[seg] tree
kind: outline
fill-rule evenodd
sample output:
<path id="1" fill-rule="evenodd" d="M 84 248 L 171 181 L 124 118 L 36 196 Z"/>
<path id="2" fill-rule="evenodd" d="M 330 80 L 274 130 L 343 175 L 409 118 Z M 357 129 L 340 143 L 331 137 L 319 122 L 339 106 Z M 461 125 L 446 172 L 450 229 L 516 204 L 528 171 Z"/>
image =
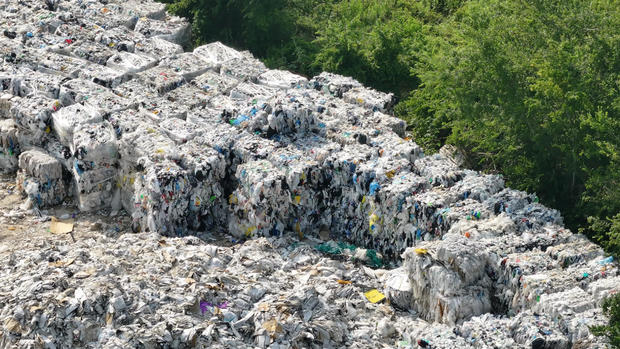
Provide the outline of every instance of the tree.
<path id="1" fill-rule="evenodd" d="M 594 173 L 607 173 L 618 169 L 614 164 L 620 141 L 619 132 L 620 98 L 618 92 L 620 77 L 620 38 L 613 33 L 620 24 L 620 12 L 611 0 L 584 2 L 576 0 L 516 0 L 469 1 L 448 20 L 438 26 L 428 26 L 424 53 L 412 72 L 421 79 L 421 86 L 397 109 L 398 115 L 408 120 L 417 141 L 432 151 L 447 142 L 457 145 L 467 153 L 470 165 L 482 170 L 503 172 L 511 186 L 539 194 L 547 204 L 562 211 L 570 228 L 575 228 L 584 223 L 588 214 L 599 216 L 602 212 L 592 204 L 580 205 L 585 193 L 594 203 L 601 197 L 592 190 L 597 186 Z M 608 204 L 608 211 L 618 210 L 619 202 Z"/>
<path id="2" fill-rule="evenodd" d="M 599 336 L 606 336 L 609 340 L 611 345 L 616 348 L 620 348 L 620 294 L 617 294 L 604 300 L 602 306 L 603 312 L 609 317 L 609 321 L 607 325 L 599 326 L 595 326 L 591 328 L 592 333 Z"/>

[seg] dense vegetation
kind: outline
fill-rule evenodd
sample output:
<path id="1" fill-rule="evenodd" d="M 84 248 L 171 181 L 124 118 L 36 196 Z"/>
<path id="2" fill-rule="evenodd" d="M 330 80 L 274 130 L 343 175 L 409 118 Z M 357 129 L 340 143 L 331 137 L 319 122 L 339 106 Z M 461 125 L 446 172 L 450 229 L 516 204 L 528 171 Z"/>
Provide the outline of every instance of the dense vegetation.
<path id="1" fill-rule="evenodd" d="M 309 76 L 325 70 L 352 76 L 375 89 L 395 92 L 401 101 L 395 108 L 396 115 L 407 120 L 416 141 L 430 153 L 449 142 L 464 151 L 468 166 L 484 171 L 504 173 L 509 186 L 539 194 L 546 205 L 560 209 L 569 228 L 586 234 L 616 256 L 620 255 L 620 56 L 620 7 L 615 0 L 272 0 L 164 0 L 172 12 L 191 19 L 196 44 L 219 40 L 236 48 L 247 49 L 265 61 L 268 66 L 287 69 Z"/>

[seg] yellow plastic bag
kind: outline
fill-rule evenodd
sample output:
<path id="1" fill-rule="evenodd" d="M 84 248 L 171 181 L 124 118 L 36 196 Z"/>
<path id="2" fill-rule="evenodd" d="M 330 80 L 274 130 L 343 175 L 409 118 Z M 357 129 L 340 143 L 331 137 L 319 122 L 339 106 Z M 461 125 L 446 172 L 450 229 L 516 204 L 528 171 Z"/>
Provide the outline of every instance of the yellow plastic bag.
<path id="1" fill-rule="evenodd" d="M 419 255 L 423 255 L 428 254 L 428 250 L 424 248 L 416 248 L 415 251 L 415 253 Z"/>
<path id="2" fill-rule="evenodd" d="M 385 295 L 382 294 L 382 293 L 375 289 L 369 291 L 364 294 L 367 299 L 372 303 L 377 303 L 385 299 Z"/>

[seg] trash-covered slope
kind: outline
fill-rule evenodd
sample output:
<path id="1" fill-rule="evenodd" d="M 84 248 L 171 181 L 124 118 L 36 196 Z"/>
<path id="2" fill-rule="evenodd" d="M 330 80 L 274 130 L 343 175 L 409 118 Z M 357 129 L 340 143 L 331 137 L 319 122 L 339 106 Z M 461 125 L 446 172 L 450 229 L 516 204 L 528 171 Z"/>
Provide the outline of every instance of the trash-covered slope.
<path id="1" fill-rule="evenodd" d="M 89 241 L 77 239 L 60 249 L 35 235 L 22 252 L 11 249 L 3 271 L 8 281 L 2 294 L 3 344 L 62 346 L 178 346 L 268 346 L 273 342 L 294 347 L 357 346 L 394 346 L 398 338 L 411 344 L 425 337 L 434 347 L 499 346 L 569 347 L 582 342 L 598 346 L 586 326 L 604 321 L 598 306 L 603 297 L 619 290 L 618 266 L 585 238 L 565 230 L 558 212 L 539 204 L 536 196 L 506 188 L 501 177 L 459 168 L 460 160 L 450 148 L 429 157 L 406 135 L 404 122 L 389 115 L 394 96 L 366 88 L 353 79 L 327 73 L 309 79 L 284 71 L 268 69 L 251 55 L 214 42 L 185 53 L 191 35 L 188 23 L 165 12 L 162 4 L 141 0 L 96 2 L 27 0 L 0 3 L 2 29 L 0 77 L 0 170 L 16 174 L 16 191 L 24 195 L 35 214 L 72 202 L 84 216 L 104 212 L 123 221 L 113 238 L 93 231 Z M 297 305 L 267 319 L 252 309 L 258 305 L 238 293 L 257 282 L 281 299 L 315 299 L 315 293 L 297 296 L 298 289 L 322 294 L 323 323 L 314 323 L 314 308 Z M 149 261 L 191 269 L 207 267 L 214 257 L 212 249 L 194 235 L 204 239 L 219 233 L 237 242 L 251 239 L 242 246 L 221 248 L 217 267 L 199 273 L 232 279 L 232 289 L 213 299 L 204 296 L 210 286 L 165 266 L 149 267 Z M 316 279 L 328 289 L 308 291 L 303 268 L 290 261 L 296 258 L 324 259 L 330 273 L 344 279 Z M 348 254 L 375 267 L 398 267 L 378 274 L 349 261 L 323 258 L 335 253 Z M 351 307 L 337 300 L 349 299 L 365 310 L 339 322 Z M 369 299 L 392 304 L 372 307 L 362 293 L 375 288 L 381 291 Z M 247 282 L 242 276 L 257 272 L 271 277 Z M 154 295 L 158 305 L 141 304 L 141 294 Z M 176 243 L 159 257 L 160 239 Z M 184 286 L 195 287 L 191 297 L 176 295 Z M 165 332 L 157 327 L 165 316 L 180 321 L 165 325 Z M 409 311 L 386 316 L 375 313 L 396 308 Z M 255 255 L 254 263 L 234 261 L 248 254 Z M 167 282 L 149 284 L 147 274 Z M 344 288 L 350 291 L 333 299 L 332 294 Z M 290 286 L 274 285 L 281 276 Z M 350 252 L 351 243 L 362 248 Z M 178 277 L 189 283 L 178 286 Z M 50 291 L 44 300 L 41 290 Z M 368 325 L 358 323 L 367 317 Z"/>

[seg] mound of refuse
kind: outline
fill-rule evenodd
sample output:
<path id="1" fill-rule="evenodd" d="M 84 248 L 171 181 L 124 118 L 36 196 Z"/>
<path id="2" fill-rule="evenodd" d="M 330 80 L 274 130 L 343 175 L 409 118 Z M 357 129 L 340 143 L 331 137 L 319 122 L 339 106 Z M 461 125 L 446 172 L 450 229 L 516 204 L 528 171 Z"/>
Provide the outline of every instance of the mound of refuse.
<path id="1" fill-rule="evenodd" d="M 536 196 L 504 187 L 503 177 L 462 169 L 459 154 L 448 147 L 429 157 L 407 136 L 405 122 L 390 115 L 395 97 L 363 86 L 354 79 L 325 72 L 310 79 L 285 71 L 269 69 L 248 52 L 240 52 L 217 42 L 186 51 L 192 38 L 189 23 L 166 13 L 163 4 L 142 0 L 82 1 L 26 0 L 0 3 L 2 25 L 0 79 L 0 171 L 16 174 L 17 189 L 36 212 L 73 202 L 81 212 L 109 212 L 111 216 L 127 213 L 129 229 L 148 240 L 164 235 L 190 244 L 200 232 L 223 232 L 238 241 L 261 238 L 247 244 L 262 262 L 263 274 L 296 269 L 295 264 L 269 262 L 263 243 L 311 239 L 324 242 L 316 248 L 323 254 L 342 255 L 348 253 L 374 267 L 394 266 L 383 274 L 376 301 L 388 301 L 416 321 L 405 342 L 438 347 L 499 347 L 523 345 L 539 348 L 567 348 L 581 343 L 587 347 L 605 346 L 603 340 L 592 336 L 588 327 L 606 321 L 599 308 L 603 298 L 620 290 L 618 265 L 584 237 L 564 229 L 559 212 L 541 205 Z M 130 285 L 111 287 L 124 281 L 99 280 L 109 286 L 105 291 L 84 288 L 79 281 L 69 289 L 68 303 L 39 308 L 28 297 L 61 281 L 48 280 L 1 300 L 5 322 L 0 342 L 6 346 L 43 344 L 48 347 L 98 346 L 188 347 L 204 345 L 278 347 L 318 347 L 359 345 L 335 315 L 349 305 L 316 296 L 317 289 L 306 289 L 295 306 L 299 318 L 288 327 L 249 304 L 261 298 L 251 293 L 225 307 L 203 306 L 197 294 L 183 298 L 177 289 L 167 300 L 184 308 L 174 326 L 163 324 L 166 297 L 158 298 L 161 308 L 131 293 L 147 286 L 132 280 Z M 229 327 L 217 342 L 212 325 L 196 324 L 205 307 Z M 127 248 L 148 243 L 126 235 L 124 241 L 106 247 L 128 256 Z M 310 301 L 336 312 L 315 322 Z M 208 264 L 216 255 L 207 247 L 199 251 L 183 250 Z M 90 268 L 102 278 L 116 270 L 101 265 Z M 392 318 L 382 319 L 381 328 L 393 335 Z M 12 272 L 25 273 L 24 264 L 12 261 Z M 231 282 L 238 283 L 244 261 L 235 263 L 238 274 Z M 353 287 L 346 297 L 358 295 Z M 362 246 L 353 252 L 347 246 Z"/>

